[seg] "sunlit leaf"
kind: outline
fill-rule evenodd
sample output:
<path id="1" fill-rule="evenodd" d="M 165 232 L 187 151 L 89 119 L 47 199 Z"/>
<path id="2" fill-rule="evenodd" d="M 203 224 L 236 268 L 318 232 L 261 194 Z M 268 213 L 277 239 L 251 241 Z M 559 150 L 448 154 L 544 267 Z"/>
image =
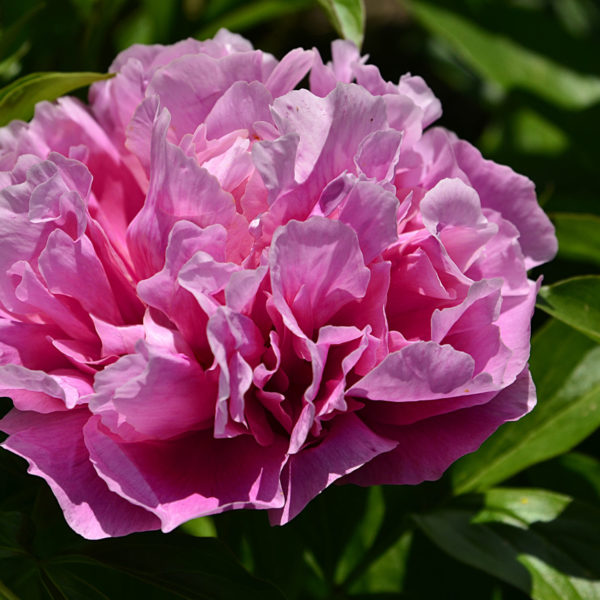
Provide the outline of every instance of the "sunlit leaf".
<path id="1" fill-rule="evenodd" d="M 558 155 L 565 151 L 569 145 L 569 140 L 566 134 L 554 124 L 540 115 L 540 114 L 527 108 L 522 108 L 514 114 L 512 131 L 513 141 L 515 148 L 524 153 L 529 154 L 548 155 L 549 156 Z"/>
<path id="2" fill-rule="evenodd" d="M 354 42 L 359 49 L 362 45 L 365 25 L 365 9 L 363 0 L 318 0 L 328 15 L 331 22 L 340 36 Z"/>
<path id="3" fill-rule="evenodd" d="M 193 519 L 181 525 L 181 530 L 190 535 L 197 537 L 217 537 L 217 534 L 215 526 L 211 517 L 202 517 Z"/>
<path id="4" fill-rule="evenodd" d="M 597 558 L 597 550 L 600 545 L 600 510 L 576 501 L 567 496 L 536 489 L 498 489 L 456 500 L 452 505 L 424 514 L 414 515 L 414 520 L 432 541 L 454 558 L 490 574 L 519 588 L 535 600 L 594 600 L 600 598 L 600 562 Z"/>
<path id="5" fill-rule="evenodd" d="M 40 72 L 30 74 L 20 78 L 0 90 L 0 125 L 4 125 L 15 119 L 27 120 L 31 117 L 36 103 L 43 100 L 53 100 L 76 89 L 86 86 L 96 81 L 111 78 L 114 74 L 90 73 L 84 72 L 76 73 Z"/>
<path id="6" fill-rule="evenodd" d="M 462 16 L 420 0 L 414 0 L 410 5 L 414 15 L 424 27 L 447 42 L 460 57 L 464 61 L 483 78 L 494 82 L 507 90 L 516 87 L 527 90 L 557 105 L 567 109 L 579 109 L 588 107 L 600 101 L 600 78 L 575 72 L 553 61 L 522 46 L 508 38 L 485 30 Z"/>
<path id="7" fill-rule="evenodd" d="M 581 334 L 557 321 L 552 321 L 533 338 L 530 366 L 537 388 L 538 404 L 532 412 L 517 422 L 504 424 L 476 453 L 463 457 L 452 467 L 450 473 L 455 494 L 484 490 L 514 475 L 529 466 L 558 455 L 572 448 L 589 435 L 600 425 L 600 346 Z"/>
<path id="8" fill-rule="evenodd" d="M 600 265 L 600 217 L 592 214 L 570 213 L 556 213 L 551 216 L 556 228 L 556 233 L 559 243 L 559 256 L 564 258 L 588 262 Z"/>
<path id="9" fill-rule="evenodd" d="M 543 286 L 540 290 L 538 300 L 538 307 L 560 320 L 588 336 L 594 340 L 600 343 L 600 276 L 591 276 L 572 277 L 549 286 Z"/>

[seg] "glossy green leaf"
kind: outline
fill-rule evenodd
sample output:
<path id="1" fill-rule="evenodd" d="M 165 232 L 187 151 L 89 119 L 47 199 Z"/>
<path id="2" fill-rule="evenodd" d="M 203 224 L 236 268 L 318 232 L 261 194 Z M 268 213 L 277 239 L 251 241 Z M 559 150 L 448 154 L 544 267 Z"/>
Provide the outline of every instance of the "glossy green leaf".
<path id="1" fill-rule="evenodd" d="M 332 24 L 340 36 L 355 43 L 359 49 L 362 45 L 364 36 L 365 20 L 365 8 L 363 0 L 318 0 L 326 12 Z"/>
<path id="2" fill-rule="evenodd" d="M 86 86 L 94 82 L 113 77 L 113 74 L 93 73 L 84 72 L 76 73 L 41 72 L 29 74 L 0 89 L 0 126 L 6 124 L 15 119 L 28 120 L 33 114 L 34 108 L 36 103 L 43 100 L 53 100 L 76 89 Z"/>
<path id="3" fill-rule="evenodd" d="M 454 494 L 484 490 L 510 477 L 532 465 L 568 451 L 593 432 L 600 424 L 600 346 L 571 328 L 557 321 L 552 321 L 533 338 L 530 366 L 537 387 L 538 403 L 532 412 L 517 422 L 505 424 L 474 453 L 461 458 L 451 469 L 450 473 Z"/>
<path id="4" fill-rule="evenodd" d="M 429 3 L 415 0 L 410 6 L 414 15 L 424 27 L 447 42 L 463 61 L 485 79 L 495 82 L 505 89 L 518 88 L 527 90 L 561 107 L 574 110 L 588 107 L 600 101 L 600 78 L 575 72 L 555 62 L 520 45 L 508 38 L 487 31 L 465 18 L 447 10 Z"/>
<path id="5" fill-rule="evenodd" d="M 553 316 L 588 336 L 596 342 L 600 342 L 600 276 L 580 276 L 561 281 L 549 286 L 543 286 L 540 290 L 538 298 L 538 307 Z"/>
<path id="6" fill-rule="evenodd" d="M 556 213 L 551 216 L 556 229 L 556 233 L 559 243 L 559 257 L 592 263 L 600 266 L 600 217 L 592 214 L 570 213 Z"/>
<path id="7" fill-rule="evenodd" d="M 600 600 L 600 562 L 597 557 L 600 544 L 600 510 L 576 501 L 567 496 L 539 489 L 506 489 L 498 488 L 464 498 L 446 507 L 427 513 L 413 516 L 416 523 L 433 542 L 454 558 L 494 576 L 519 588 L 535 600 Z"/>

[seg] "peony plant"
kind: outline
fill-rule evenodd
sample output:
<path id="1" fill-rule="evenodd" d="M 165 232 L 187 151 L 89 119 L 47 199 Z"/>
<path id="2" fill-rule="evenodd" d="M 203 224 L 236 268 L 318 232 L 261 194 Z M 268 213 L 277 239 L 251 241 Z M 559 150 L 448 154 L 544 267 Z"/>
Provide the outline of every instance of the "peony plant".
<path id="1" fill-rule="evenodd" d="M 441 105 L 421 77 L 405 74 L 397 84 L 385 81 L 349 41 L 334 41 L 331 62 L 325 64 L 316 50 L 294 49 L 279 61 L 223 29 L 208 41 L 186 40 L 171 46 L 134 46 L 118 55 L 111 68 L 115 78 L 93 84 L 88 107 L 70 96 L 38 104 L 31 123 L 15 121 L 0 131 L 0 368 L 0 393 L 11 398 L 15 406 L 0 422 L 5 448 L 27 459 L 30 472 L 47 480 L 73 530 L 91 539 L 156 529 L 168 531 L 195 517 L 244 508 L 267 509 L 273 524 L 285 524 L 331 483 L 414 484 L 439 478 L 452 462 L 475 449 L 503 423 L 518 419 L 533 408 L 536 397 L 528 366 L 531 316 L 539 283 L 528 279 L 527 270 L 552 258 L 557 249 L 553 227 L 538 205 L 532 181 L 485 158 L 472 146 L 441 127 L 429 127 L 441 114 Z M 308 74 L 308 90 L 295 88 Z"/>

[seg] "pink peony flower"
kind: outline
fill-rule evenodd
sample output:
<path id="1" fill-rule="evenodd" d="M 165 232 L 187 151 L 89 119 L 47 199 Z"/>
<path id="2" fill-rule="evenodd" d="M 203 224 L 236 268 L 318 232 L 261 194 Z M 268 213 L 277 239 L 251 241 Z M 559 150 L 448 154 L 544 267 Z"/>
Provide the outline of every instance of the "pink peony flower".
<path id="1" fill-rule="evenodd" d="M 349 42 L 334 42 L 332 63 L 324 65 L 317 51 L 293 50 L 279 62 L 235 35 L 222 31 L 212 41 L 187 40 L 171 46 L 134 46 L 118 56 L 112 67 L 116 77 L 92 86 L 89 108 L 70 97 L 38 105 L 32 123 L 14 122 L 0 131 L 0 349 L 0 393 L 11 397 L 15 407 L 0 421 L 5 448 L 28 459 L 30 472 L 48 481 L 72 528 L 89 539 L 160 528 L 167 532 L 191 518 L 239 508 L 268 509 L 273 523 L 287 523 L 330 483 L 413 484 L 438 478 L 454 460 L 476 449 L 500 424 L 524 416 L 536 402 L 528 365 L 530 321 L 538 284 L 527 279 L 527 269 L 550 259 L 557 250 L 553 227 L 537 204 L 532 181 L 482 157 L 476 149 L 441 127 L 422 131 L 441 115 L 440 104 L 420 77 L 404 75 L 398 85 L 384 81 Z M 310 90 L 293 88 L 309 73 Z"/>

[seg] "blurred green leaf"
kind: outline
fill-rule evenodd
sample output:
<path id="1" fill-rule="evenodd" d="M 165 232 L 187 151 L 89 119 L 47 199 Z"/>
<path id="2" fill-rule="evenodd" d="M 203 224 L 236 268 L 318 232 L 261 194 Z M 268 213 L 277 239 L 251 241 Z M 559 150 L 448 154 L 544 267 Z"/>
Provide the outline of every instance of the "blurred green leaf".
<path id="1" fill-rule="evenodd" d="M 553 123 L 543 117 L 538 113 L 527 108 L 522 108 L 516 112 L 513 118 L 513 142 L 516 149 L 527 154 L 550 155 L 548 156 L 559 155 L 567 149 L 569 145 L 569 140 L 567 135 Z"/>
<path id="2" fill-rule="evenodd" d="M 553 316 L 588 336 L 596 342 L 600 342 L 600 276 L 589 275 L 576 277 L 561 281 L 549 286 L 544 286 L 540 289 L 538 299 L 538 307 Z"/>
<path id="3" fill-rule="evenodd" d="M 384 501 L 382 491 L 380 487 L 373 487 L 369 489 L 366 505 L 364 511 L 356 523 L 349 540 L 339 556 L 335 572 L 334 581 L 339 584 L 344 581 L 365 555 L 366 551 L 371 547 L 381 526 L 384 515 Z"/>
<path id="4" fill-rule="evenodd" d="M 582 261 L 600 265 L 600 217 L 592 214 L 568 213 L 555 213 L 551 216 L 554 223 L 559 243 L 559 256 L 569 259 Z"/>
<path id="5" fill-rule="evenodd" d="M 193 519 L 181 525 L 181 530 L 190 535 L 197 537 L 217 537 L 217 532 L 213 521 L 210 516 Z"/>
<path id="6" fill-rule="evenodd" d="M 349 591 L 353 593 L 361 592 L 382 593 L 390 593 L 397 592 L 402 589 L 406 572 L 406 562 L 411 548 L 412 532 L 408 530 L 388 549 L 371 563 L 361 576 L 349 587 Z"/>
<path id="7" fill-rule="evenodd" d="M 537 388 L 538 404 L 531 413 L 516 422 L 505 424 L 474 453 L 466 456 L 455 463 L 450 471 L 454 494 L 484 490 L 514 475 L 529 466 L 558 455 L 572 448 L 589 435 L 600 425 L 600 347 L 586 337 L 557 321 L 552 321 L 533 337 L 530 366 Z"/>
<path id="8" fill-rule="evenodd" d="M 420 0 L 413 0 L 410 5 L 411 10 L 420 23 L 433 34 L 445 40 L 464 61 L 481 76 L 498 84 L 507 90 L 516 87 L 527 90 L 563 108 L 574 110 L 588 107 L 600 101 L 600 78 L 575 72 L 500 35 L 487 31 L 465 18 L 447 10 Z"/>
<path id="9" fill-rule="evenodd" d="M 126 18 L 120 20 L 114 34 L 119 48 L 122 50 L 136 43 L 150 44 L 167 41 L 170 28 L 178 9 L 176 0 L 142 0 L 138 9 Z"/>
<path id="10" fill-rule="evenodd" d="M 600 461 L 592 456 L 578 452 L 569 452 L 533 467 L 527 471 L 527 479 L 535 487 L 539 487 L 570 495 L 576 498 L 593 504 L 600 505 Z"/>
<path id="11" fill-rule="evenodd" d="M 314 0 L 258 0 L 251 3 L 244 4 L 231 10 L 212 21 L 197 33 L 195 37 L 199 39 L 205 39 L 213 36 L 219 29 L 224 28 L 234 31 L 241 31 L 268 21 L 308 8 L 314 4 Z"/>
<path id="12" fill-rule="evenodd" d="M 335 29 L 342 38 L 350 40 L 360 49 L 364 38 L 365 20 L 365 8 L 363 0 L 318 0 L 319 4 L 323 7 Z"/>
<path id="13" fill-rule="evenodd" d="M 14 119 L 28 120 L 32 115 L 36 103 L 43 100 L 53 100 L 74 90 L 100 80 L 111 78 L 114 74 L 90 73 L 75 73 L 41 72 L 27 75 L 0 89 L 0 126 L 8 123 Z"/>
<path id="14" fill-rule="evenodd" d="M 453 505 L 427 513 L 413 516 L 416 523 L 433 542 L 451 556 L 517 587 L 536 600 L 592 600 L 600 598 L 600 563 L 597 557 L 597 550 L 600 545 L 600 510 L 578 502 L 567 496 L 537 489 L 506 489 L 499 488 L 455 501 Z"/>
<path id="15" fill-rule="evenodd" d="M 7 28 L 0 30 L 0 59 L 5 59 L 10 52 L 10 47 L 15 44 L 19 35 L 30 21 L 44 8 L 45 4 L 42 1 L 22 13 L 20 17 Z M 20 46 L 23 44 L 17 44 Z"/>

